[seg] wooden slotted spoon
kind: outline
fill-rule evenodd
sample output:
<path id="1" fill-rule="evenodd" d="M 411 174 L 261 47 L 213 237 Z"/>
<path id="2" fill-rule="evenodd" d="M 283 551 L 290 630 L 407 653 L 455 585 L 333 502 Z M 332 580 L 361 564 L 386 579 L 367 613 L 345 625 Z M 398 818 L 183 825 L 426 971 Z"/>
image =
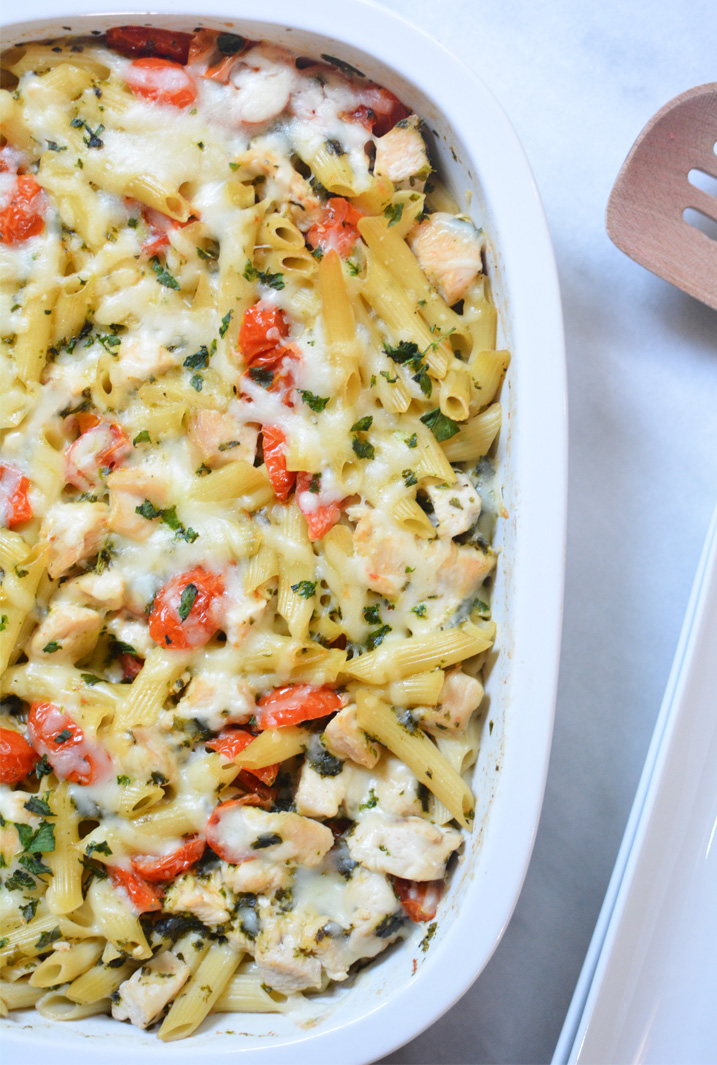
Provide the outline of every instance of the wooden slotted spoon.
<path id="1" fill-rule="evenodd" d="M 690 207 L 717 222 L 717 199 L 688 180 L 689 170 L 697 169 L 717 180 L 717 156 L 714 151 L 717 138 L 717 83 L 710 83 L 690 90 L 671 100 L 648 123 L 638 137 L 620 171 L 609 200 L 606 221 L 608 235 L 618 248 L 647 269 L 717 310 L 717 241 L 683 219 L 683 212 Z"/>

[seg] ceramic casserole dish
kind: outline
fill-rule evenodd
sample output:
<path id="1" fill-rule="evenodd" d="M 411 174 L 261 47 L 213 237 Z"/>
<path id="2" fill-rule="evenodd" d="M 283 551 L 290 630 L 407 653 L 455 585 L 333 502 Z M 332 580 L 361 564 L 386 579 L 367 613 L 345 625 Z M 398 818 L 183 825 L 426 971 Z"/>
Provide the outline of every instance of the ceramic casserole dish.
<path id="1" fill-rule="evenodd" d="M 510 350 L 512 359 L 501 397 L 504 412 L 497 457 L 503 512 L 494 540 L 502 550 L 491 604 L 498 634 L 488 675 L 480 751 L 472 781 L 477 817 L 439 910 L 435 932 L 427 943 L 421 926 L 344 983 L 314 997 L 296 1014 L 220 1014 L 210 1018 L 188 1042 L 163 1045 L 152 1034 L 97 1016 L 59 1026 L 33 1013 L 15 1012 L 5 1024 L 5 1061 L 21 1061 L 34 1054 L 51 1053 L 55 1062 L 88 1062 L 100 1054 L 108 1064 L 135 1055 L 146 1061 L 202 1061 L 224 1056 L 261 1062 L 369 1062 L 392 1051 L 431 1024 L 463 994 L 486 965 L 507 926 L 523 882 L 536 833 L 548 764 L 558 666 L 563 588 L 567 454 L 563 335 L 558 283 L 551 244 L 540 201 L 519 142 L 501 108 L 479 79 L 423 33 L 380 7 L 361 0 L 347 0 L 331 8 L 316 0 L 298 6 L 288 0 L 273 0 L 259 18 L 254 5 L 214 0 L 198 15 L 189 0 L 156 0 L 151 15 L 103 0 L 66 0 L 59 15 L 50 0 L 27 0 L 21 19 L 4 21 L 3 46 L 135 24 L 185 31 L 201 27 L 274 42 L 300 55 L 336 57 L 394 93 L 424 120 L 438 171 L 460 207 L 486 232 L 486 264 L 498 311 L 499 346 Z"/>

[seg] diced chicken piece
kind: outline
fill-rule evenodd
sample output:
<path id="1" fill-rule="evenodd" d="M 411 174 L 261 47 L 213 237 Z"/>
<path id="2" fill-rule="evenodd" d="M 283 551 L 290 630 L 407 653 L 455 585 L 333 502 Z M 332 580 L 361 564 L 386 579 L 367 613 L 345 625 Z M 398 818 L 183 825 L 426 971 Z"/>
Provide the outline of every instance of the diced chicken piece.
<path id="1" fill-rule="evenodd" d="M 343 804 L 347 816 L 354 820 L 359 819 L 364 810 L 376 808 L 401 816 L 420 815 L 424 809 L 422 797 L 423 789 L 419 789 L 419 781 L 407 765 L 393 755 L 384 751 L 377 766 L 371 771 L 363 768 L 346 766 L 344 772 L 347 776 L 347 786 Z"/>
<path id="2" fill-rule="evenodd" d="M 239 865 L 222 864 L 222 873 L 224 881 L 236 895 L 245 893 L 269 895 L 288 885 L 291 880 L 292 873 L 288 866 L 260 858 L 250 861 L 246 861 Z"/>
<path id="3" fill-rule="evenodd" d="M 163 909 L 171 913 L 193 913 L 205 924 L 214 927 L 224 924 L 228 920 L 232 903 L 228 902 L 220 873 L 216 870 L 209 875 L 200 878 L 188 873 L 177 878 L 171 883 L 164 896 Z"/>
<path id="4" fill-rule="evenodd" d="M 112 1003 L 112 1014 L 115 1019 L 128 1020 L 134 1025 L 140 1028 L 146 1028 L 157 1018 L 168 1002 L 175 998 L 190 976 L 190 967 L 175 954 L 167 950 L 152 958 L 141 967 L 119 986 L 119 1000 Z"/>
<path id="5" fill-rule="evenodd" d="M 466 474 L 458 472 L 456 476 L 456 483 L 452 485 L 442 484 L 428 486 L 426 490 L 433 506 L 437 533 L 442 537 L 455 537 L 471 528 L 475 523 L 480 515 L 482 503 L 481 498 Z"/>
<path id="6" fill-rule="evenodd" d="M 212 732 L 219 732 L 226 724 L 245 724 L 255 711 L 255 703 L 247 684 L 238 676 L 225 673 L 202 673 L 194 676 L 174 711 L 175 715 L 180 718 L 196 719 Z"/>
<path id="7" fill-rule="evenodd" d="M 328 818 L 336 816 L 346 794 L 348 783 L 349 773 L 345 767 L 340 773 L 334 776 L 321 776 L 306 760 L 301 769 L 300 777 L 295 796 L 296 809 L 299 814 L 317 818 Z"/>
<path id="8" fill-rule="evenodd" d="M 112 531 L 134 540 L 146 540 L 156 527 L 154 522 L 137 513 L 137 509 L 148 499 L 156 509 L 162 509 L 167 505 L 169 496 L 169 486 L 167 480 L 159 474 L 139 468 L 114 471 L 107 477 L 107 484 L 110 490 L 110 527 Z"/>
<path id="9" fill-rule="evenodd" d="M 385 874 L 359 867 L 354 872 L 345 888 L 345 904 L 351 915 L 351 931 L 348 942 L 349 949 L 355 957 L 373 957 L 385 949 L 386 945 L 399 934 L 403 923 L 401 907 Z"/>
<path id="10" fill-rule="evenodd" d="M 315 956 L 317 924 L 316 917 L 313 921 L 300 911 L 279 916 L 268 924 L 256 939 L 255 960 L 259 968 L 260 980 L 275 990 L 287 994 L 308 989 L 318 989 L 321 985 L 322 962 Z M 318 918 L 319 926 L 325 918 Z"/>
<path id="11" fill-rule="evenodd" d="M 407 239 L 425 275 L 449 305 L 453 305 L 464 296 L 468 287 L 483 269 L 482 255 L 484 242 L 484 236 L 467 217 L 453 215 L 443 212 L 436 212 L 411 230 Z"/>
<path id="12" fill-rule="evenodd" d="M 149 333 L 143 333 L 138 336 L 129 335 L 123 338 L 119 348 L 118 360 L 112 363 L 109 373 L 112 386 L 118 389 L 126 387 L 132 388 L 149 379 L 157 377 L 176 364 L 176 357 L 163 346 Z"/>
<path id="13" fill-rule="evenodd" d="M 352 858 L 373 871 L 396 875 L 407 879 L 420 881 L 435 880 L 443 877 L 448 856 L 460 846 L 463 840 L 462 834 L 453 828 L 438 826 L 419 817 L 397 817 L 374 810 L 367 812 L 347 839 L 349 851 Z"/>
<path id="14" fill-rule="evenodd" d="M 260 857 L 276 862 L 294 862 L 311 867 L 319 865 L 333 844 L 333 835 L 328 827 L 314 820 L 289 812 L 270 813 L 255 807 L 227 803 L 216 808 L 207 827 L 207 837 L 210 844 L 226 861 L 236 864 Z"/>
<path id="15" fill-rule="evenodd" d="M 426 602 L 427 612 L 423 615 L 429 627 L 439 623 L 451 614 L 482 582 L 495 565 L 495 555 L 489 551 L 483 552 L 473 547 L 458 546 L 451 541 L 437 539 L 427 544 L 406 531 L 399 529 L 375 509 L 362 505 L 349 508 L 348 514 L 357 524 L 354 534 L 354 550 L 363 568 L 362 576 L 368 588 L 392 599 L 405 588 L 407 604 Z"/>
<path id="16" fill-rule="evenodd" d="M 197 455 L 197 460 L 212 468 L 219 467 L 240 459 L 253 464 L 256 452 L 258 429 L 253 426 L 239 423 L 232 413 L 209 409 L 195 412 L 190 419 L 187 436 Z"/>
<path id="17" fill-rule="evenodd" d="M 326 747 L 335 756 L 369 768 L 375 767 L 380 755 L 380 748 L 357 724 L 356 704 L 349 704 L 337 713 L 328 724 L 322 735 Z"/>
<path id="18" fill-rule="evenodd" d="M 109 511 L 104 503 L 83 502 L 79 503 L 57 503 L 50 507 L 41 523 L 40 538 L 48 544 L 47 568 L 49 576 L 55 580 L 80 561 L 98 553 L 108 532 Z"/>
<path id="19" fill-rule="evenodd" d="M 464 673 L 459 667 L 446 674 L 437 705 L 417 708 L 416 712 L 423 726 L 438 734 L 447 731 L 456 733 L 464 731 L 472 714 L 477 710 L 483 700 L 484 688 L 480 681 Z"/>
<path id="20" fill-rule="evenodd" d="M 110 569 L 100 574 L 90 572 L 72 580 L 64 586 L 64 590 L 67 595 L 77 595 L 90 604 L 105 611 L 115 611 L 120 609 L 123 603 L 125 592 L 125 583 L 122 574 L 115 570 Z"/>
<path id="21" fill-rule="evenodd" d="M 306 179 L 296 171 L 288 159 L 282 157 L 264 146 L 256 145 L 240 157 L 240 166 L 247 170 L 250 176 L 268 178 L 270 187 L 275 183 L 278 187 L 277 198 L 288 200 L 290 217 L 302 232 L 307 230 L 320 215 L 323 209 L 322 202 Z"/>
<path id="22" fill-rule="evenodd" d="M 90 654 L 97 642 L 103 623 L 102 615 L 92 609 L 67 602 L 61 602 L 53 606 L 34 632 L 30 645 L 30 652 L 33 657 L 45 659 L 54 663 L 74 663 Z"/>
<path id="23" fill-rule="evenodd" d="M 383 136 L 376 140 L 376 155 L 373 173 L 378 177 L 386 175 L 397 188 L 406 188 L 421 192 L 431 169 L 424 140 L 420 132 L 420 123 L 416 115 L 411 115 L 406 118 L 398 121 L 394 127 Z"/>
<path id="24" fill-rule="evenodd" d="M 256 591 L 248 594 L 244 592 L 241 580 L 238 573 L 234 578 L 230 576 L 226 582 L 225 604 L 222 627 L 226 635 L 228 644 L 238 647 L 248 635 L 252 628 L 262 616 L 267 606 L 267 601 Z"/>

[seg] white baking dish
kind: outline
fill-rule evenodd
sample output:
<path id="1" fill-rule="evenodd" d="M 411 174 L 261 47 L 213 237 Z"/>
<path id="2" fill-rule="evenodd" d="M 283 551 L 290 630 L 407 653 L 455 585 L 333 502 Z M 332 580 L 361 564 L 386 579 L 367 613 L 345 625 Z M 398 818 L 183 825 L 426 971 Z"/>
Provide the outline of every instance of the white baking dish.
<path id="1" fill-rule="evenodd" d="M 548 763 L 558 665 L 563 580 L 566 491 L 566 421 L 563 340 L 559 292 L 552 249 L 541 205 L 524 155 L 508 120 L 484 84 L 433 41 L 385 9 L 357 0 L 328 5 L 320 0 L 270 0 L 261 20 L 247 0 L 153 0 L 153 15 L 137 13 L 130 3 L 94 0 L 26 0 L 21 21 L 5 22 L 5 44 L 132 23 L 190 30 L 199 24 L 275 41 L 301 54 L 327 53 L 348 62 L 393 91 L 427 121 L 444 175 L 461 205 L 486 228 L 489 246 L 489 266 L 501 319 L 501 341 L 514 355 L 503 394 L 505 412 L 499 455 L 506 517 L 496 536 L 503 549 L 494 599 L 494 615 L 499 627 L 496 656 L 487 687 L 489 702 L 482 748 L 473 783 L 479 819 L 439 913 L 438 929 L 427 950 L 419 949 L 425 925 L 346 984 L 315 1000 L 302 1016 L 223 1014 L 184 1044 L 161 1045 L 154 1036 L 100 1017 L 59 1026 L 31 1013 L 15 1014 L 7 1025 L 4 1042 L 6 1065 L 49 1051 L 56 1063 L 124 1062 L 133 1055 L 144 1061 L 203 1061 L 229 1054 L 246 1061 L 366 1063 L 390 1052 L 432 1023 L 463 994 L 486 964 L 507 925 L 522 886 L 538 822 Z"/>

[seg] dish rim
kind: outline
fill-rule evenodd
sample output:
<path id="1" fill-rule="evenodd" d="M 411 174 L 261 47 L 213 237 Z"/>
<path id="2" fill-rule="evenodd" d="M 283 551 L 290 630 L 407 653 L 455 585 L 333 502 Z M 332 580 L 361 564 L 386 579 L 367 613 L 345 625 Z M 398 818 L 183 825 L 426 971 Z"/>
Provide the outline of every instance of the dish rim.
<path id="1" fill-rule="evenodd" d="M 328 10 L 321 0 L 306 0 L 298 11 L 291 0 L 272 0 L 271 11 L 257 18 L 245 0 L 210 0 L 202 15 L 195 15 L 191 0 L 153 0 L 151 13 L 136 11 L 136 5 L 108 0 L 75 0 L 58 16 L 51 0 L 28 0 L 21 19 L 3 19 L 6 36 L 12 28 L 36 26 L 35 39 L 47 35 L 47 29 L 94 16 L 109 24 L 137 21 L 150 25 L 176 25 L 185 19 L 208 24 L 230 21 L 242 25 L 272 25 L 277 33 L 287 27 L 331 41 L 339 49 L 360 49 L 428 97 L 461 137 L 487 200 L 499 255 L 495 268 L 503 280 L 514 342 L 521 356 L 520 376 L 510 391 L 517 395 L 521 417 L 502 431 L 511 434 L 511 479 L 521 461 L 510 520 L 519 551 L 510 561 L 513 588 L 511 704 L 531 707 L 521 715 L 520 731 L 513 730 L 515 716 L 508 716 L 506 743 L 500 778 L 481 843 L 482 856 L 498 850 L 500 876 L 486 869 L 482 857 L 443 938 L 428 954 L 414 977 L 373 1008 L 345 1023 L 268 1045 L 224 1046 L 216 1033 L 167 1048 L 152 1041 L 152 1056 L 193 1059 L 208 1050 L 284 1062 L 290 1045 L 296 1062 L 373 1061 L 409 1041 L 434 1022 L 471 986 L 497 947 L 519 897 L 535 839 L 548 767 L 558 670 L 563 591 L 567 490 L 567 426 L 563 331 L 557 271 L 545 217 L 526 156 L 504 112 L 484 83 L 439 43 L 401 17 L 371 0 L 343 0 L 336 10 Z M 55 1024 L 49 1037 L 38 1031 L 7 1033 L 6 1052 L 52 1043 L 78 1060 L 79 1047 L 93 1048 L 77 1039 L 66 1041 Z M 470 952 L 465 952 L 467 916 L 476 912 L 478 899 L 483 923 L 473 933 Z M 108 1062 L 124 1060 L 124 1047 L 102 1047 Z M 496 838 L 511 838 L 511 848 L 497 848 Z M 543 476 L 548 461 L 552 477 Z M 481 157 L 481 142 L 489 147 Z"/>

